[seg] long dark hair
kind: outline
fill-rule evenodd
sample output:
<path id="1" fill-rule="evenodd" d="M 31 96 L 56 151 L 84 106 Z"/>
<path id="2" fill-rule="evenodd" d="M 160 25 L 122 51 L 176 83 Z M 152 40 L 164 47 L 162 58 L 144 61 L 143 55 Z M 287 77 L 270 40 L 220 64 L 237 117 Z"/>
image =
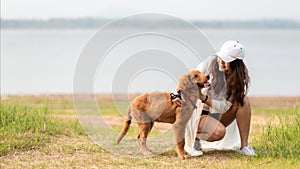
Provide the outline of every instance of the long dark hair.
<path id="1" fill-rule="evenodd" d="M 237 59 L 231 62 L 230 63 L 230 71 L 228 74 L 224 74 L 226 73 L 220 71 L 219 68 L 217 60 L 217 55 L 216 57 L 212 63 L 211 71 L 213 76 L 212 83 L 212 89 L 215 94 L 220 93 L 225 87 L 226 85 L 226 100 L 230 101 L 234 104 L 239 104 L 243 107 L 243 100 L 246 95 L 247 94 L 250 83 L 250 79 L 247 68 L 243 61 L 244 60 Z"/>

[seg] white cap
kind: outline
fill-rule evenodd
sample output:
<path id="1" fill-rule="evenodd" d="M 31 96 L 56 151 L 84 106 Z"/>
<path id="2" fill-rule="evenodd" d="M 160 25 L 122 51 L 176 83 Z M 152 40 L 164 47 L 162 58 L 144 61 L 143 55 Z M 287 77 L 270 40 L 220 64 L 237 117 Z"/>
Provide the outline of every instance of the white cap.
<path id="1" fill-rule="evenodd" d="M 219 52 L 216 53 L 216 55 L 220 57 L 224 62 L 231 62 L 237 59 L 244 59 L 245 55 L 245 49 L 243 45 L 237 41 L 226 41 L 222 46 Z"/>

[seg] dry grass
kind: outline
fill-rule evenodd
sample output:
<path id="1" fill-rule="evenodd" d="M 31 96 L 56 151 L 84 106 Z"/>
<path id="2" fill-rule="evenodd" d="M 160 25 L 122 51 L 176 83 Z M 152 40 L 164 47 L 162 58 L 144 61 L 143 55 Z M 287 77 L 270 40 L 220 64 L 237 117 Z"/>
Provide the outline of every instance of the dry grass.
<path id="1" fill-rule="evenodd" d="M 0 168 L 91 168 L 180 168 L 269 168 L 297 168 L 300 164 L 299 160 L 295 159 L 262 157 L 248 157 L 242 156 L 234 152 L 222 151 L 210 152 L 201 157 L 196 157 L 181 162 L 178 158 L 175 149 L 169 151 L 157 156 L 145 158 L 128 158 L 113 154 L 103 149 L 92 141 L 88 136 L 72 133 L 69 135 L 54 135 L 42 146 L 33 147 L 22 151 L 12 151 L 7 154 L 0 157 Z M 274 111 L 291 108 L 297 108 L 300 97 L 251 97 L 252 106 L 254 110 L 252 120 L 250 138 L 257 137 L 262 131 L 262 126 L 267 125 L 271 120 L 277 125 L 279 121 L 270 116 Z M 74 111 L 71 95 L 44 95 L 40 96 L 25 96 L 21 97 L 11 96 L 6 99 L 12 101 L 18 100 L 20 104 L 28 105 L 34 107 L 38 107 L 46 102 L 54 111 L 51 118 L 70 119 L 78 118 Z M 105 115 L 104 120 L 113 126 L 118 126 L 122 124 L 123 120 L 122 116 Z M 97 99 L 99 103 L 107 103 L 111 102 L 111 95 L 96 95 Z M 159 124 L 155 127 L 161 131 L 168 129 L 169 125 Z M 119 101 L 128 100 L 127 96 L 119 95 Z M 133 94 L 130 99 L 135 96 Z"/>
<path id="2" fill-rule="evenodd" d="M 291 108 L 300 103 L 300 96 L 279 97 L 258 97 L 250 96 L 250 100 L 253 107 L 258 108 Z M 48 100 L 50 103 L 51 101 L 58 102 L 72 102 L 73 100 L 73 95 L 69 94 L 51 94 L 47 95 L 35 95 L 13 96 L 2 96 L 2 99 L 8 99 L 12 100 L 14 99 L 26 101 L 39 100 Z M 96 94 L 91 97 L 95 97 L 98 102 L 112 102 L 113 98 L 111 94 Z M 139 94 L 131 94 L 127 95 L 117 94 L 119 95 L 114 95 L 115 101 L 124 101 L 131 100 Z"/>
<path id="3" fill-rule="evenodd" d="M 300 96 L 295 96 L 291 97 L 250 97 L 250 99 L 252 107 L 257 108 L 273 109 L 282 108 L 282 109 L 287 108 L 296 108 L 300 103 Z"/>
<path id="4" fill-rule="evenodd" d="M 284 159 L 258 158 L 241 156 L 234 152 L 224 151 L 220 151 L 210 152 L 201 157 L 192 157 L 184 161 L 179 160 L 174 149 L 161 155 L 147 158 L 127 158 L 107 152 L 92 142 L 88 137 L 74 135 L 71 137 L 61 136 L 52 138 L 51 142 L 47 143 L 46 146 L 26 151 L 10 153 L 8 155 L 0 157 L 1 163 L 0 167 L 5 169 L 26 168 L 95 168 L 93 169 L 102 168 L 241 168 L 239 169 L 248 168 L 295 168 L 300 164 L 292 160 Z"/>

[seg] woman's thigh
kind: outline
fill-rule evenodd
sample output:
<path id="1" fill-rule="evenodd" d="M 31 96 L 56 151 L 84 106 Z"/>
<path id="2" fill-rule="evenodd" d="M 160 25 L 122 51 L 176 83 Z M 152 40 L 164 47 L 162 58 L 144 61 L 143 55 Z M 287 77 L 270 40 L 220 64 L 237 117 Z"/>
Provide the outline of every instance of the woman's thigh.
<path id="1" fill-rule="evenodd" d="M 230 109 L 225 113 L 220 116 L 220 120 L 222 124 L 226 127 L 232 123 L 236 117 L 236 113 L 238 108 L 238 106 L 234 105 L 232 105 Z"/>

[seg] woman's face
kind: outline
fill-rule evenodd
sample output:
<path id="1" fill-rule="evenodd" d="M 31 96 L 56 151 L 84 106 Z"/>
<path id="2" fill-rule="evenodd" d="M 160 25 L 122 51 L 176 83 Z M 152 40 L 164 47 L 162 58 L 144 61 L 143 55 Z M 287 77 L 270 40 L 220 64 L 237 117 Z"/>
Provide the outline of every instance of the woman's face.
<path id="1" fill-rule="evenodd" d="M 219 70 L 226 73 L 229 73 L 230 69 L 230 62 L 225 62 L 219 57 L 218 56 L 217 61 L 219 66 Z"/>

